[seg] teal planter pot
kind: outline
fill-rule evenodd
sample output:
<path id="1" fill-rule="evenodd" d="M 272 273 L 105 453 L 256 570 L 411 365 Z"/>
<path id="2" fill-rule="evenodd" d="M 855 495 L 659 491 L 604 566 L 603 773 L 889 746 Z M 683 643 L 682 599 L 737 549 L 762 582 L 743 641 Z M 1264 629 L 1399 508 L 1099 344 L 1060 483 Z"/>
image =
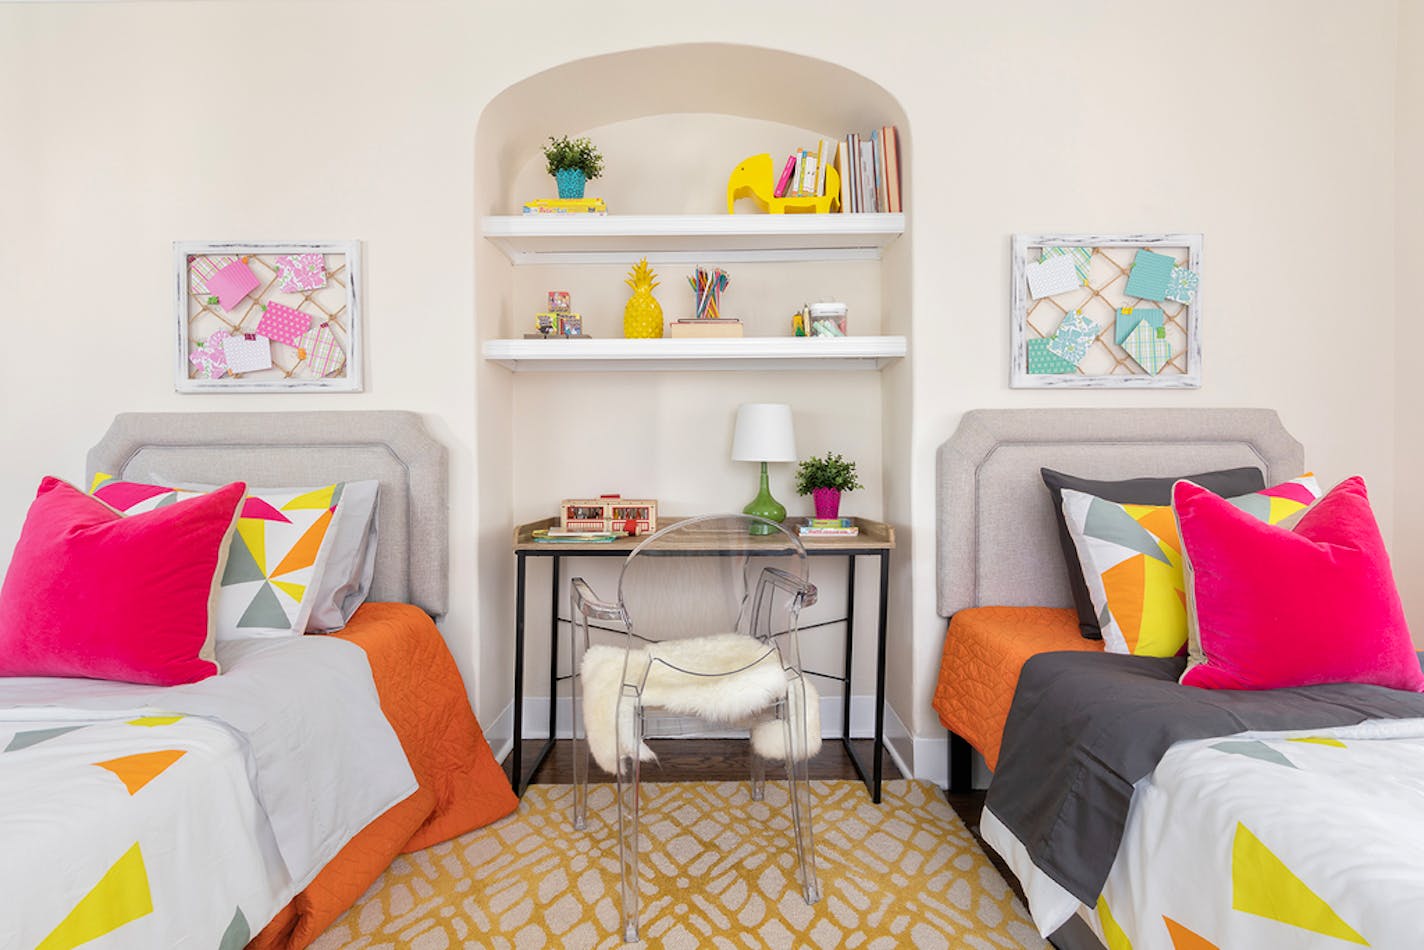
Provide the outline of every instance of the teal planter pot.
<path id="1" fill-rule="evenodd" d="M 556 171 L 555 175 L 558 191 L 559 199 L 580 199 L 584 197 L 586 179 L 583 171 L 579 169 L 567 168 Z"/>

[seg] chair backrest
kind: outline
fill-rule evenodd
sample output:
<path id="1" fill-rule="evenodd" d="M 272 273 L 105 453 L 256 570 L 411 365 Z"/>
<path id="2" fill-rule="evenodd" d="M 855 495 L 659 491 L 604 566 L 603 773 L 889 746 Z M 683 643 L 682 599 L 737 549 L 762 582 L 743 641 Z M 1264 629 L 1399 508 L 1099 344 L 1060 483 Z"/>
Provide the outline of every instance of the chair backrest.
<path id="1" fill-rule="evenodd" d="M 732 632 L 753 636 L 781 633 L 794 626 L 801 600 L 785 588 L 763 586 L 759 623 L 753 623 L 753 609 L 759 580 L 767 569 L 778 569 L 803 582 L 807 579 L 806 552 L 798 539 L 779 525 L 747 515 L 708 515 L 677 522 L 651 535 L 631 552 L 620 573 L 617 601 L 633 638 L 653 642 Z M 769 533 L 753 535 L 753 527 Z"/>

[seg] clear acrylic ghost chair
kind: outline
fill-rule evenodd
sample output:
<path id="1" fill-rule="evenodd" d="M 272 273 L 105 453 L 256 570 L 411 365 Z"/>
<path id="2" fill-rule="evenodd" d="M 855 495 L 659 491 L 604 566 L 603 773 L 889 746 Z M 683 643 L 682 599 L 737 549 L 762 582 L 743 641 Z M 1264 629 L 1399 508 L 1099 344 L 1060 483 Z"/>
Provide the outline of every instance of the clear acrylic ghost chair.
<path id="1" fill-rule="evenodd" d="M 815 694 L 803 677 L 798 641 L 799 610 L 816 602 L 816 588 L 808 582 L 806 552 L 797 538 L 775 523 L 745 515 L 714 515 L 680 521 L 649 536 L 630 553 L 619 574 L 617 603 L 601 601 L 581 577 L 571 580 L 574 723 L 574 828 L 586 827 L 589 748 L 607 771 L 616 773 L 624 940 L 639 940 L 638 837 L 640 764 L 650 754 L 642 743 L 646 736 L 688 735 L 705 722 L 722 731 L 732 725 L 752 729 L 751 796 L 761 800 L 767 757 L 784 760 L 789 786 L 789 806 L 804 900 L 810 905 L 818 900 L 807 761 L 821 745 Z M 770 535 L 751 535 L 754 523 L 771 527 Z"/>

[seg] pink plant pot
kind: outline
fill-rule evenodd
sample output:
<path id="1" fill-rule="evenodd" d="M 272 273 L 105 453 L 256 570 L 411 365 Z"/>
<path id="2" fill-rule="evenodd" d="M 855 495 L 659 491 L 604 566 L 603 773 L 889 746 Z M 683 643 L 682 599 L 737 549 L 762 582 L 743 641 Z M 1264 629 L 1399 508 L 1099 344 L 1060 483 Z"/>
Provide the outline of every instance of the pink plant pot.
<path id="1" fill-rule="evenodd" d="M 812 492 L 816 519 L 832 519 L 838 517 L 840 497 L 841 493 L 838 489 L 826 488 L 815 488 Z"/>

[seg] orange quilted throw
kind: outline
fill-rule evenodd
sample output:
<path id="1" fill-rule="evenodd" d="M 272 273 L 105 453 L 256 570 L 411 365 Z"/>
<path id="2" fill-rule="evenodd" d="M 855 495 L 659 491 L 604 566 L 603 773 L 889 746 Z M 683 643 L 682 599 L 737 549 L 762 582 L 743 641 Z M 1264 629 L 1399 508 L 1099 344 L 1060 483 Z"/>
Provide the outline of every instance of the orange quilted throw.
<path id="1" fill-rule="evenodd" d="M 1031 607 L 981 607 L 962 610 L 953 615 L 946 635 L 939 678 L 933 702 L 942 724 L 965 739 L 983 755 L 990 770 L 996 768 L 1002 735 L 1023 663 L 1038 653 L 1058 651 L 1102 652 L 1103 641 L 1082 638 L 1074 609 Z"/>
<path id="2" fill-rule="evenodd" d="M 365 603 L 338 636 L 362 647 L 368 655 L 383 711 L 398 735 L 420 787 L 416 793 L 395 806 L 353 838 L 329 865 L 249 944 L 249 950 L 289 950 L 307 946 L 360 897 L 398 854 L 418 850 L 484 825 L 513 812 L 518 803 L 471 710 L 461 676 L 437 627 L 423 611 L 411 605 L 392 603 Z"/>

